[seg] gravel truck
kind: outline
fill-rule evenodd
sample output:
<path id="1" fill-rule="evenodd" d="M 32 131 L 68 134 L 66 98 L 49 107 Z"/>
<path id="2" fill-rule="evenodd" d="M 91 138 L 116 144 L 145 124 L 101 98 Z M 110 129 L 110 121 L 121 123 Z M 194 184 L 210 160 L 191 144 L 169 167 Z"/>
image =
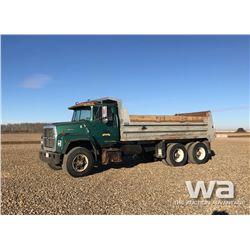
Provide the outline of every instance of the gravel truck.
<path id="1" fill-rule="evenodd" d="M 161 160 L 164 163 L 170 166 L 182 166 L 188 163 L 202 164 L 207 162 L 212 157 L 212 152 L 210 144 L 215 136 L 211 112 L 209 111 L 202 112 L 184 113 L 172 115 L 128 115 L 127 110 L 123 108 L 120 100 L 112 98 L 102 98 L 100 99 L 77 103 L 69 108 L 73 113 L 71 122 L 54 123 L 43 128 L 43 133 L 41 142 L 40 159 L 48 164 L 54 170 L 63 169 L 69 174 L 74 177 L 81 177 L 89 174 L 94 166 L 99 166 L 122 161 L 124 155 L 138 155 L 145 161 Z"/>

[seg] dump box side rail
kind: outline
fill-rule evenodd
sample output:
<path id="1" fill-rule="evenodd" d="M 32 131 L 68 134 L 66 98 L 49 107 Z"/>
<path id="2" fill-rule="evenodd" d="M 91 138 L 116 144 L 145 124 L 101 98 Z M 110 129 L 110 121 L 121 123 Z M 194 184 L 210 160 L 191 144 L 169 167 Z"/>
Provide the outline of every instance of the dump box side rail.
<path id="1" fill-rule="evenodd" d="M 177 114 L 172 116 L 158 115 L 128 115 L 127 109 L 122 109 L 120 113 L 122 119 L 120 119 L 120 133 L 121 141 L 142 141 L 163 140 L 186 139 L 200 139 L 204 138 L 210 141 L 214 139 L 214 133 L 212 117 L 210 111 Z"/>

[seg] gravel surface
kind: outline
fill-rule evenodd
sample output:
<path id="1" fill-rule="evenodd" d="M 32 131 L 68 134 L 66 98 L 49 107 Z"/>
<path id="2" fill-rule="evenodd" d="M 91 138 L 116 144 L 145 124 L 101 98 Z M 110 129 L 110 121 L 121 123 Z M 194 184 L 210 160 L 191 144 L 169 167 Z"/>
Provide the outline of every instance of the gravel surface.
<path id="1" fill-rule="evenodd" d="M 138 159 L 127 158 L 125 163 L 101 168 L 95 168 L 93 174 L 82 178 L 74 178 L 61 171 L 55 171 L 51 169 L 44 163 L 40 161 L 38 155 L 39 145 L 2 145 L 2 158 L 1 181 L 2 200 L 1 213 L 6 214 L 211 214 L 215 211 L 224 212 L 231 214 L 249 214 L 249 142 L 249 138 L 219 138 L 213 144 L 213 148 L 216 154 L 212 160 L 203 165 L 189 164 L 183 167 L 172 168 L 160 162 L 146 163 L 140 163 Z M 190 199 L 185 183 L 188 180 L 195 181 L 202 180 L 206 183 L 211 180 L 229 180 L 234 183 L 236 195 L 234 200 L 219 200 L 214 197 L 207 201 L 202 198 L 195 200 Z"/>

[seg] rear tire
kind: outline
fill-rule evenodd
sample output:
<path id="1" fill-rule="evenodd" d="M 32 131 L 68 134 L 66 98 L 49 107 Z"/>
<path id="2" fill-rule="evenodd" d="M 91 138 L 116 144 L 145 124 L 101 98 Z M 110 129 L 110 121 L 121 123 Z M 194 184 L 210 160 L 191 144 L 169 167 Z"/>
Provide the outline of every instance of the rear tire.
<path id="1" fill-rule="evenodd" d="M 202 164 L 207 162 L 209 158 L 209 151 L 206 145 L 207 144 L 205 144 L 201 142 L 195 142 L 191 144 L 188 149 L 188 156 L 189 162 L 196 164 Z"/>
<path id="2" fill-rule="evenodd" d="M 166 157 L 166 163 L 171 166 L 182 166 L 186 164 L 188 157 L 187 152 L 185 146 L 179 143 L 173 143 L 167 146 Z"/>
<path id="3" fill-rule="evenodd" d="M 70 175 L 74 177 L 82 177 L 88 175 L 91 171 L 93 167 L 94 162 L 93 157 L 91 153 L 88 149 L 80 147 L 78 147 L 71 149 L 65 156 L 63 162 L 63 170 L 64 170 Z"/>
<path id="4" fill-rule="evenodd" d="M 188 153 L 188 151 L 189 147 L 195 142 L 190 142 L 186 144 L 185 147 Z"/>

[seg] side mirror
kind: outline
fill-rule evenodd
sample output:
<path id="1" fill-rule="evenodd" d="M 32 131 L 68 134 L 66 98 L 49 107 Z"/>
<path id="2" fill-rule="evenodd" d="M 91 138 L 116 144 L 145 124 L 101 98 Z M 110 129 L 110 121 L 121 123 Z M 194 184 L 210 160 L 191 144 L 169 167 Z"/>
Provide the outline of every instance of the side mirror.
<path id="1" fill-rule="evenodd" d="M 113 121 L 112 113 L 110 109 L 109 111 L 107 106 L 103 106 L 102 109 L 102 119 L 103 123 L 108 123 L 109 121 Z"/>
<path id="2" fill-rule="evenodd" d="M 102 106 L 102 119 L 103 123 L 107 123 L 108 122 L 107 111 L 107 106 Z"/>

